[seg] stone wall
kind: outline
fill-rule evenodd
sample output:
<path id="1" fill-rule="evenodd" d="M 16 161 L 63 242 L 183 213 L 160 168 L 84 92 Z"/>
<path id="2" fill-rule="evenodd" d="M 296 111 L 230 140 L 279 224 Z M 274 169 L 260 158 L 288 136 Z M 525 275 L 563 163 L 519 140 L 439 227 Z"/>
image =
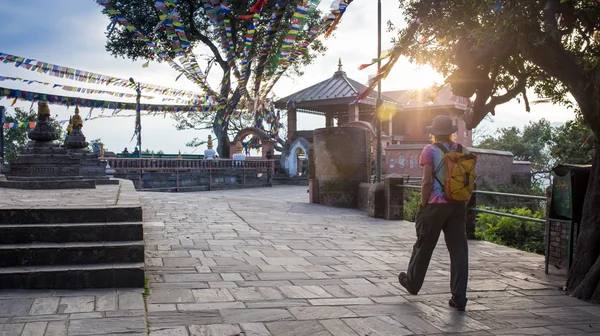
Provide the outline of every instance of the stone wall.
<path id="1" fill-rule="evenodd" d="M 259 174 L 255 172 L 231 168 L 212 172 L 202 171 L 167 172 L 165 171 L 144 171 L 141 175 L 137 172 L 125 173 L 115 173 L 113 177 L 132 180 L 137 190 L 165 191 L 166 192 L 197 191 L 231 189 L 235 189 L 257 187 L 266 187 L 271 185 L 271 179 L 270 174 L 265 173 Z"/>
<path id="2" fill-rule="evenodd" d="M 512 184 L 513 156 L 512 152 L 474 148 L 469 148 L 470 151 L 477 156 L 476 173 L 477 184 L 481 184 L 485 182 L 492 184 Z"/>
<path id="3" fill-rule="evenodd" d="M 568 250 L 569 228 L 569 223 L 554 221 L 550 221 L 550 237 L 549 256 L 549 264 L 562 268 L 566 268 L 568 265 Z M 577 231 L 577 226 L 574 229 L 574 243 L 573 254 L 575 256 Z"/>
<path id="4" fill-rule="evenodd" d="M 363 182 L 365 183 L 360 183 L 360 184 L 358 188 L 358 204 L 357 206 L 359 210 L 363 211 L 368 212 L 369 206 L 369 191 L 372 185 L 373 184 L 369 183 Z"/>
<path id="5" fill-rule="evenodd" d="M 351 208 L 358 208 L 358 188 L 361 182 L 369 182 L 371 175 L 369 168 L 370 157 L 369 146 L 370 135 L 365 129 L 354 127 L 333 127 L 314 130 L 313 150 L 314 154 L 314 175 L 317 184 L 316 188 L 311 188 L 311 192 L 318 192 L 318 197 L 311 196 L 311 199 L 318 199 L 318 203 L 324 205 Z M 309 180 L 313 176 L 309 167 Z"/>

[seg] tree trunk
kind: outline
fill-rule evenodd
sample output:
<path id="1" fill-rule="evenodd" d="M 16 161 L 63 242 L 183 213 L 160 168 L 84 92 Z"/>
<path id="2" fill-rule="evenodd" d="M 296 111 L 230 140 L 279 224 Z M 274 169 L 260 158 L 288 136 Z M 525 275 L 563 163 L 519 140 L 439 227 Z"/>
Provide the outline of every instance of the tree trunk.
<path id="1" fill-rule="evenodd" d="M 600 210 L 598 206 L 600 203 L 600 139 L 596 138 L 595 143 L 595 156 L 583 208 L 582 220 L 578 234 L 576 255 L 567 281 L 567 290 L 574 296 L 580 299 L 596 302 L 600 302 Z"/>
<path id="2" fill-rule="evenodd" d="M 219 124 L 218 120 L 222 120 L 226 113 L 228 107 L 216 113 L 213 121 L 213 125 L 212 129 L 218 142 L 217 147 L 217 152 L 220 158 L 225 159 L 229 159 L 230 155 L 230 151 L 229 148 L 230 142 L 228 134 L 229 126 L 228 124 L 226 125 Z"/>

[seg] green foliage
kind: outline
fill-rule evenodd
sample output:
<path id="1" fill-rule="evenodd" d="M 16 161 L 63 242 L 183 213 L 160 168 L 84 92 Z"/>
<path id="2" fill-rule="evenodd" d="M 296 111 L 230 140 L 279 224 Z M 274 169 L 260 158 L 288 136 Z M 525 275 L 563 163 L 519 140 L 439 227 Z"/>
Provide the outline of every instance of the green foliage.
<path id="1" fill-rule="evenodd" d="M 482 148 L 509 151 L 512 153 L 517 161 L 531 161 L 534 179 L 548 177 L 554 161 L 550 155 L 550 150 L 548 145 L 552 138 L 552 128 L 548 120 L 542 119 L 536 122 L 532 122 L 520 129 L 516 127 L 504 128 L 497 131 L 495 136 L 487 136 L 479 143 L 478 147 Z"/>
<path id="2" fill-rule="evenodd" d="M 417 212 L 419 208 L 420 200 L 421 196 L 419 191 L 414 190 L 406 188 L 404 194 L 404 219 L 408 221 L 415 222 Z"/>
<path id="3" fill-rule="evenodd" d="M 496 196 L 483 194 L 477 194 L 477 204 L 495 208 L 526 208 L 535 212 L 538 211 L 545 211 L 546 203 L 545 201 L 500 196 Z M 477 185 L 477 190 L 505 193 L 528 195 L 545 196 L 545 188 L 535 184 L 516 184 L 500 185 L 489 183 L 485 181 Z"/>
<path id="4" fill-rule="evenodd" d="M 590 128 L 585 124 L 581 118 L 576 118 L 575 120 L 569 121 L 554 130 L 550 148 L 550 154 L 557 163 L 584 164 L 591 164 L 594 158 L 595 142 L 594 136 Z"/>
<path id="5" fill-rule="evenodd" d="M 544 241 L 545 231 L 544 224 L 527 221 L 506 217 L 502 217 L 490 214 L 481 213 L 477 215 L 477 221 L 475 235 L 478 238 L 498 244 L 516 248 L 524 251 L 544 254 L 545 248 L 545 239 Z M 496 211 L 522 216 L 541 219 L 545 218 L 545 212 L 540 211 L 534 212 L 526 208 L 514 208 L 509 210 L 501 209 Z"/>
<path id="6" fill-rule="evenodd" d="M 30 128 L 4 129 L 4 144 L 7 149 L 5 155 L 5 159 L 10 162 L 16 158 L 22 149 L 29 140 L 27 136 Z M 33 110 L 25 111 L 20 108 L 15 108 L 13 114 L 8 114 L 7 110 L 6 122 L 33 122 L 37 120 L 37 113 Z"/>
<path id="7" fill-rule="evenodd" d="M 29 128 L 4 129 L 4 144 L 7 149 L 5 156 L 5 160 L 9 162 L 17 158 L 18 155 L 29 140 L 28 137 Z M 37 112 L 31 108 L 28 112 L 18 107 L 14 109 L 14 113 L 9 114 L 7 109 L 6 114 L 6 122 L 35 122 L 37 119 Z M 53 124 L 60 136 L 58 141 L 62 141 L 64 137 L 61 127 Z M 51 122 L 55 121 L 51 117 Z"/>
<path id="8" fill-rule="evenodd" d="M 160 155 L 164 154 L 164 151 L 160 150 L 159 149 L 156 153 L 153 149 L 152 151 L 148 149 L 146 149 L 142 151 L 143 156 L 144 155 L 148 155 L 155 154 Z"/>

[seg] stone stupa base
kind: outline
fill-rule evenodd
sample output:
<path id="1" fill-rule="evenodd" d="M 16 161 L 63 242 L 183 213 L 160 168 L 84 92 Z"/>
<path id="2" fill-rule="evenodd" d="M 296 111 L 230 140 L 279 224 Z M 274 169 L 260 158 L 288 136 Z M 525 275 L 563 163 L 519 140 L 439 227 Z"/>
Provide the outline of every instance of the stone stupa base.
<path id="1" fill-rule="evenodd" d="M 4 188 L 21 189 L 69 189 L 73 188 L 92 189 L 96 186 L 94 179 L 81 176 L 80 171 L 80 160 L 69 155 L 66 149 L 62 148 L 51 142 L 29 142 L 21 154 L 11 164 L 11 170 L 7 177 L 7 181 L 0 181 L 0 187 Z"/>
<path id="2" fill-rule="evenodd" d="M 32 190 L 64 189 L 96 189 L 96 180 L 37 180 L 10 180 L 0 181 L 0 188 L 2 188 Z"/>

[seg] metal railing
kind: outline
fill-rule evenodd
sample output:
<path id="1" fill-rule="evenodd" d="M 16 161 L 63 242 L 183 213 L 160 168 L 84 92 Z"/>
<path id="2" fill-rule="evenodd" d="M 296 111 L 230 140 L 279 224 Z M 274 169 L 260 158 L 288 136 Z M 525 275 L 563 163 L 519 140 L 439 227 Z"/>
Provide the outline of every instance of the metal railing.
<path id="1" fill-rule="evenodd" d="M 251 187 L 271 185 L 275 166 L 275 160 L 247 160 L 243 161 L 227 159 L 209 160 L 150 158 L 122 158 L 106 157 L 101 159 L 106 161 L 115 172 L 115 176 L 132 180 L 137 190 L 171 190 L 175 191 L 207 189 L 211 190 L 216 188 L 221 189 L 229 187 Z M 167 175 L 153 181 L 152 177 L 144 179 L 144 174 L 158 173 L 157 175 Z M 161 181 L 165 184 L 171 183 L 174 185 L 164 186 L 155 186 L 155 181 Z M 201 178 L 195 177 L 191 179 L 188 173 L 193 173 Z M 202 177 L 206 181 L 201 183 Z"/>
<path id="2" fill-rule="evenodd" d="M 545 224 L 547 220 L 536 218 L 523 216 L 502 212 L 479 208 L 472 206 L 467 208 L 467 210 L 477 213 L 486 213 L 504 217 L 512 218 L 521 220 L 528 221 Z M 497 192 L 478 190 L 474 190 L 473 193 L 475 195 L 480 194 L 485 195 L 505 197 L 520 198 L 526 199 L 546 201 L 546 197 L 542 196 L 519 194 Z M 421 185 L 399 184 L 398 186 L 409 189 L 421 189 Z"/>
<path id="3" fill-rule="evenodd" d="M 536 218 L 523 216 L 507 213 L 472 207 L 466 209 L 469 211 L 473 211 L 477 213 L 486 213 L 495 215 L 505 217 L 540 223 L 544 224 L 547 220 Z M 473 192 L 475 195 L 478 194 L 496 196 L 518 198 L 547 201 L 545 196 L 517 194 L 497 192 L 475 190 Z"/>

